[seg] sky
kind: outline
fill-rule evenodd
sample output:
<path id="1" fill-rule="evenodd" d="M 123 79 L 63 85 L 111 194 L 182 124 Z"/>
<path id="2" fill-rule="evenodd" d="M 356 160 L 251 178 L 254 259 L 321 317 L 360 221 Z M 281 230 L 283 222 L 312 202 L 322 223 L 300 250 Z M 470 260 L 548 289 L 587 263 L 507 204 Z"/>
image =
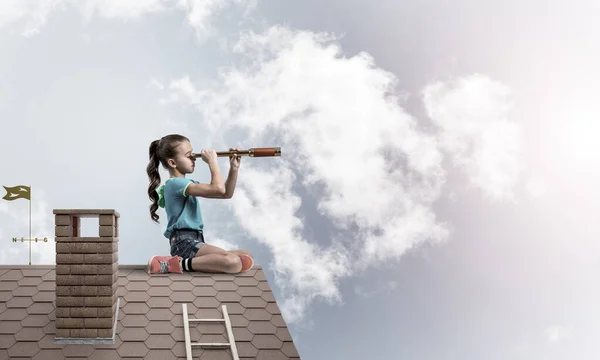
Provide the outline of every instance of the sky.
<path id="1" fill-rule="evenodd" d="M 150 256 L 169 253 L 163 208 L 158 226 L 150 220 L 147 169 L 149 144 L 170 132 L 189 136 L 195 150 L 281 146 L 281 158 L 242 158 L 235 195 L 230 199 L 200 199 L 207 243 L 227 249 L 247 248 L 264 270 L 302 359 L 353 359 L 374 358 L 436 360 L 471 359 L 584 360 L 600 358 L 599 232 L 595 216 L 600 210 L 600 143 L 599 106 L 595 96 L 599 91 L 598 2 L 579 0 L 566 2 L 524 1 L 396 1 L 154 0 L 62 0 L 10 1 L 0 3 L 0 150 L 3 155 L 0 186 L 31 185 L 31 200 L 0 201 L 0 264 L 28 264 L 29 246 L 10 239 L 29 236 L 30 206 L 32 236 L 52 240 L 32 244 L 32 264 L 55 264 L 53 208 L 110 208 L 120 212 L 119 264 L 145 264 Z M 209 167 L 200 165 L 189 178 L 209 183 Z M 95 236 L 97 221 L 83 219 L 81 236 Z M 228 158 L 218 158 L 220 171 L 227 176 Z M 161 168 L 162 182 L 169 174 Z"/>

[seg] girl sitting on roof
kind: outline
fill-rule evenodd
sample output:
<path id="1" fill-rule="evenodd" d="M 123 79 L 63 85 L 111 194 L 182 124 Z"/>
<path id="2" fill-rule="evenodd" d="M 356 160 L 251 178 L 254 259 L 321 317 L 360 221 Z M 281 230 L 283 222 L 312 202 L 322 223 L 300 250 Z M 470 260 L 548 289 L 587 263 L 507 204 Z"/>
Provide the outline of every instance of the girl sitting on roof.
<path id="1" fill-rule="evenodd" d="M 194 172 L 195 166 L 195 158 L 192 154 L 192 145 L 187 137 L 176 134 L 172 134 L 152 142 L 149 149 L 150 161 L 146 170 L 150 180 L 148 191 L 151 201 L 150 212 L 152 220 L 158 223 L 159 217 L 156 213 L 159 206 L 165 209 L 168 221 L 164 236 L 170 240 L 170 256 L 152 256 L 147 264 L 149 274 L 168 273 L 180 273 L 187 271 L 238 273 L 251 269 L 254 263 L 252 255 L 246 250 L 238 250 L 226 251 L 218 247 L 204 243 L 203 222 L 201 210 L 197 197 L 227 199 L 232 197 L 235 188 L 240 161 L 240 157 L 236 155 L 230 156 L 230 169 L 227 181 L 224 182 L 217 163 L 217 155 L 215 150 L 202 150 L 200 154 L 203 161 L 209 165 L 212 180 L 210 184 L 203 184 L 184 176 Z M 159 162 L 170 172 L 170 178 L 156 191 L 160 183 Z M 239 149 L 229 148 L 234 151 Z"/>

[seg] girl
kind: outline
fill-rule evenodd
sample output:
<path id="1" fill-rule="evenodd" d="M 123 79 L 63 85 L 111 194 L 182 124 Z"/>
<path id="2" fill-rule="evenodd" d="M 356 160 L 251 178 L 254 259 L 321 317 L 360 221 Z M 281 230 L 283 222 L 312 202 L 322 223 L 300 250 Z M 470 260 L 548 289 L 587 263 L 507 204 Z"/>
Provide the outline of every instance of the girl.
<path id="1" fill-rule="evenodd" d="M 230 170 L 225 183 L 217 165 L 217 153 L 213 150 L 201 150 L 201 157 L 209 166 L 211 173 L 211 184 L 203 184 L 184 176 L 193 172 L 195 167 L 195 159 L 192 155 L 192 145 L 187 137 L 176 134 L 172 134 L 152 142 L 149 149 L 150 161 L 147 167 L 147 171 L 150 181 L 148 192 L 151 201 L 150 212 L 152 220 L 158 223 L 159 217 L 156 213 L 159 206 L 165 208 L 168 221 L 164 236 L 170 240 L 170 256 L 152 256 L 147 264 L 149 274 L 168 273 L 180 273 L 187 271 L 237 273 L 249 270 L 254 264 L 252 255 L 246 250 L 227 251 L 204 242 L 203 231 L 204 226 L 200 207 L 197 197 L 227 199 L 232 197 L 235 188 L 240 161 L 240 157 L 236 155 L 230 156 Z M 156 191 L 160 183 L 159 162 L 170 172 L 170 178 Z M 229 150 L 238 150 L 236 147 Z"/>

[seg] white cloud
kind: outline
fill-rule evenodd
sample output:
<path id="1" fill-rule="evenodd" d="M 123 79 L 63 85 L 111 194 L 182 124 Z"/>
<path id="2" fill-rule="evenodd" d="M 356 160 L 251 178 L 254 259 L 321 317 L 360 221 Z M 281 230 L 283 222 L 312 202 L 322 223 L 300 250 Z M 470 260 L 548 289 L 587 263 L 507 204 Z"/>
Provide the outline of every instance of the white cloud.
<path id="1" fill-rule="evenodd" d="M 385 264 L 398 259 L 407 249 L 426 241 L 443 241 L 449 236 L 445 226 L 437 222 L 430 205 L 440 195 L 445 179 L 441 153 L 434 138 L 418 130 L 416 121 L 398 105 L 399 101 L 393 93 L 396 82 L 394 75 L 376 67 L 372 58 L 365 52 L 350 58 L 343 57 L 331 36 L 301 31 L 297 32 L 276 26 L 261 34 L 245 33 L 233 49 L 244 56 L 246 67 L 221 70 L 220 86 L 196 88 L 187 77 L 171 82 L 164 102 L 185 101 L 195 106 L 202 115 L 202 124 L 208 128 L 207 138 L 214 142 L 228 130 L 244 131 L 240 146 L 282 146 L 282 158 L 246 160 L 241 167 L 236 194 L 230 201 L 240 224 L 256 239 L 271 249 L 274 257 L 272 268 L 285 299 L 281 306 L 287 322 L 295 322 L 302 318 L 311 302 L 318 298 L 332 302 L 341 300 L 337 281 L 363 268 Z M 323 186 L 316 210 L 340 230 L 333 238 L 310 241 L 302 237 L 301 232 L 306 225 L 297 213 L 301 200 L 292 190 L 293 183 L 301 183 L 310 193 Z"/>
<path id="2" fill-rule="evenodd" d="M 256 6 L 256 0 L 179 0 L 177 7 L 185 10 L 187 14 L 186 18 L 190 26 L 195 29 L 197 37 L 201 40 L 205 39 L 207 37 L 214 35 L 215 29 L 212 25 L 211 18 L 232 5 L 236 5 L 245 8 L 246 14 Z"/>
<path id="3" fill-rule="evenodd" d="M 545 329 L 546 338 L 548 342 L 552 343 L 560 341 L 565 338 L 570 337 L 572 333 L 572 327 L 568 327 L 557 325 L 553 325 Z"/>
<path id="4" fill-rule="evenodd" d="M 394 289 L 398 287 L 398 281 L 389 280 L 388 281 L 380 282 L 379 281 L 378 286 L 370 290 L 364 289 L 366 288 L 358 284 L 354 286 L 354 292 L 359 296 L 367 298 L 371 298 L 375 296 L 389 295 Z"/>
<path id="5" fill-rule="evenodd" d="M 538 177 L 535 177 L 528 180 L 526 186 L 528 193 L 533 197 L 539 197 L 543 196 L 547 194 L 547 187 L 546 182 L 542 179 Z"/>
<path id="6" fill-rule="evenodd" d="M 65 3 L 67 1 L 61 0 L 44 0 L 34 1 L 12 0 L 5 0 L 0 3 L 0 27 L 1 27 L 14 22 L 25 20 L 25 26 L 21 33 L 24 36 L 29 37 L 39 33 L 39 29 L 45 25 L 51 12 Z"/>
<path id="7" fill-rule="evenodd" d="M 508 114 L 512 106 L 509 88 L 481 75 L 473 75 L 448 83 L 437 82 L 428 86 L 423 92 L 423 98 L 428 116 L 441 128 L 440 140 L 442 148 L 452 154 L 455 163 L 465 169 L 472 185 L 479 187 L 487 198 L 495 200 L 514 200 L 512 190 L 522 170 L 518 160 L 521 148 L 521 134 L 519 126 L 508 119 Z"/>
<path id="8" fill-rule="evenodd" d="M 211 245 L 215 246 L 227 251 L 240 249 L 240 247 L 237 243 L 231 242 L 219 237 L 213 236 L 207 233 L 207 237 L 210 237 L 210 241 L 207 242 Z"/>
<path id="9" fill-rule="evenodd" d="M 205 39 L 216 34 L 216 30 L 212 26 L 212 17 L 217 15 L 222 10 L 230 7 L 243 8 L 246 16 L 256 7 L 256 0 L 108 0 L 35 0 L 31 1 L 19 0 L 7 0 L 0 3 L 0 28 L 12 23 L 25 22 L 24 28 L 20 31 L 21 35 L 28 37 L 38 34 L 48 21 L 52 13 L 58 10 L 64 10 L 75 7 L 79 10 L 85 22 L 91 21 L 94 16 L 107 19 L 132 20 L 138 20 L 147 15 L 182 9 L 186 14 L 186 21 L 195 31 L 198 38 Z"/>
<path id="10" fill-rule="evenodd" d="M 155 13 L 166 11 L 172 6 L 173 0 L 86 0 L 77 2 L 83 14 L 85 20 L 89 21 L 94 14 L 102 18 L 117 19 L 132 19 L 136 20 L 145 15 Z"/>

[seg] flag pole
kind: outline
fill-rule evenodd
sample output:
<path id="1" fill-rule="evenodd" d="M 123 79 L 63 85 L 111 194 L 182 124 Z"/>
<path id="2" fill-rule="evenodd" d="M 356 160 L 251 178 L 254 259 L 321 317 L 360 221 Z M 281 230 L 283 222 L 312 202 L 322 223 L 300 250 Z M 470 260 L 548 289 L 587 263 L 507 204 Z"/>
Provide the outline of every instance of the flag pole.
<path id="1" fill-rule="evenodd" d="M 32 241 L 31 232 L 31 197 L 31 184 L 30 186 L 30 190 L 29 213 L 29 236 L 30 234 L 29 241 L 29 265 L 31 265 L 31 239 Z"/>

